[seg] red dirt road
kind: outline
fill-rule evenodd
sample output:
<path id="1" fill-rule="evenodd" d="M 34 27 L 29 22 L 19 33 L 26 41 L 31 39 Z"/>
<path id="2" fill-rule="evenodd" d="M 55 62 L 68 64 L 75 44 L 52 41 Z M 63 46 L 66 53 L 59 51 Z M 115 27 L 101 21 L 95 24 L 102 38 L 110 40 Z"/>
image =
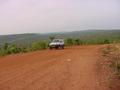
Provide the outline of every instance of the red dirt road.
<path id="1" fill-rule="evenodd" d="M 107 86 L 105 85 L 100 84 L 100 82 L 102 82 L 100 78 L 102 76 L 102 72 L 101 74 L 96 73 L 99 65 L 95 64 L 98 62 L 100 54 L 99 49 L 102 47 L 100 46 L 79 46 L 77 47 L 71 47 L 67 48 L 64 50 L 47 50 L 34 52 L 30 53 L 13 55 L 8 56 L 0 58 L 0 90 L 108 90 Z M 103 81 L 105 78 L 107 77 L 103 77 Z"/>

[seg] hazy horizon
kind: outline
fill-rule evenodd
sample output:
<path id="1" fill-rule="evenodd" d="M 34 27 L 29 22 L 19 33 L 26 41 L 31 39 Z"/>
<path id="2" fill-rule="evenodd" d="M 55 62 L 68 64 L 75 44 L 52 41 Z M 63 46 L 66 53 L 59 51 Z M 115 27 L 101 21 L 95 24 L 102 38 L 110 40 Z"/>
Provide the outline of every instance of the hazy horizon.
<path id="1" fill-rule="evenodd" d="M 71 31 L 90 30 L 92 29 L 103 30 L 120 29 L 120 1 L 118 0 L 0 0 L 0 35 L 14 34 L 27 33 L 43 33 L 58 32 L 62 32 L 62 31 L 66 32 Z"/>

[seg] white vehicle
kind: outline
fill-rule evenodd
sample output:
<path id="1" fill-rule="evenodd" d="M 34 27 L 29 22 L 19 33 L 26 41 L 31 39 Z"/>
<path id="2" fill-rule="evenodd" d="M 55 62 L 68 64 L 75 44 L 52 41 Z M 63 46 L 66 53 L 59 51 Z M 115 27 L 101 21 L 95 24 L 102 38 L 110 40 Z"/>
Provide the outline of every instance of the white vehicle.
<path id="1" fill-rule="evenodd" d="M 64 40 L 62 39 L 54 39 L 49 45 L 50 49 L 54 49 L 52 48 L 58 49 L 59 48 L 64 49 Z"/>

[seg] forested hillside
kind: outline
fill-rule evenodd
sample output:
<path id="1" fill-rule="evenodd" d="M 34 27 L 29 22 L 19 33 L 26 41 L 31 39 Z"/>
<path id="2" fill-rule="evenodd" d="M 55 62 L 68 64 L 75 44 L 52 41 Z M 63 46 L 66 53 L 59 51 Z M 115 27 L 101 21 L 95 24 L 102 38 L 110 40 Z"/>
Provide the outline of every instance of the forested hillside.
<path id="1" fill-rule="evenodd" d="M 116 41 L 119 41 L 120 39 L 120 30 L 87 30 L 83 31 L 80 31 L 68 32 L 52 33 L 41 34 L 37 33 L 38 34 L 34 33 L 30 34 L 29 33 L 25 34 L 21 34 L 9 35 L 0 35 L 0 44 L 8 42 L 6 43 L 15 43 L 19 44 L 19 43 L 21 44 L 30 43 L 34 41 L 45 40 L 49 40 L 49 37 L 53 36 L 55 37 L 62 38 L 66 38 L 64 39 L 69 38 L 78 38 L 82 40 L 89 40 L 104 39 L 108 39 Z"/>

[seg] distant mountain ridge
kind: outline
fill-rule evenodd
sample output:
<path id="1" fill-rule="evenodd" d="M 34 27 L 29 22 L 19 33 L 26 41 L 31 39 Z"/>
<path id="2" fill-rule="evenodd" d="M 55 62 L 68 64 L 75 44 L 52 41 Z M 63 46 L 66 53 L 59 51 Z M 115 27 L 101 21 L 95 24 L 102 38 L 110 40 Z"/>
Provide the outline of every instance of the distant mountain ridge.
<path id="1" fill-rule="evenodd" d="M 111 38 L 115 38 L 118 39 L 116 38 L 120 39 L 120 30 L 82 30 L 84 31 L 80 31 L 64 32 L 59 32 L 42 34 L 37 33 L 33 33 L 29 34 L 31 33 L 21 34 L 5 35 L 0 35 L 0 44 L 7 42 L 10 43 L 29 43 L 34 41 L 43 40 L 49 40 L 49 37 L 52 36 L 63 38 L 74 38 L 87 39 L 102 38 L 109 38 L 107 39 Z"/>

